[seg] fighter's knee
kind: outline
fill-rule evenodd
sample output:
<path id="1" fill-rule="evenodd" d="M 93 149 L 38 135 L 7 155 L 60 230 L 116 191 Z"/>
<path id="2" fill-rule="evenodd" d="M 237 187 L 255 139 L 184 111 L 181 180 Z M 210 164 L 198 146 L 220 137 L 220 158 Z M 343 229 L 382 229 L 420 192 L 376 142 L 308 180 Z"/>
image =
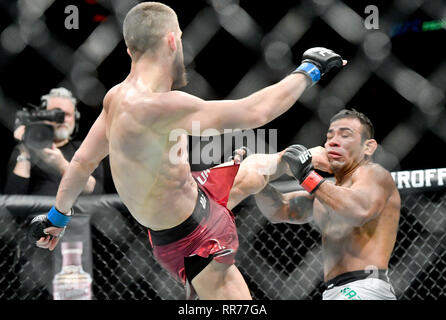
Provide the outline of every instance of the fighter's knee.
<path id="1" fill-rule="evenodd" d="M 255 167 L 246 167 L 243 177 L 235 187 L 239 190 L 240 193 L 244 194 L 249 195 L 257 193 L 263 189 L 267 183 L 267 180 L 264 174 L 262 174 L 260 168 L 253 166 Z"/>

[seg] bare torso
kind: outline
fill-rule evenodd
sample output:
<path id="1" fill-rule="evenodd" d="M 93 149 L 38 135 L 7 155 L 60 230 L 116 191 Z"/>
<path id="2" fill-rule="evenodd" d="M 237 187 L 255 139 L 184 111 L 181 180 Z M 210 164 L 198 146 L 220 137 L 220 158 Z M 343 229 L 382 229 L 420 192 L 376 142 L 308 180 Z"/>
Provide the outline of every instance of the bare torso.
<path id="1" fill-rule="evenodd" d="M 160 95 L 140 88 L 130 81 L 127 80 L 110 90 L 104 103 L 104 108 L 106 116 L 106 133 L 109 143 L 109 156 L 112 175 L 116 189 L 121 199 L 134 217 L 139 223 L 154 230 L 166 229 L 178 225 L 192 213 L 197 196 L 197 185 L 191 174 L 190 166 L 187 159 L 187 138 L 185 134 L 175 141 L 169 141 L 169 135 L 158 129 L 156 123 L 160 107 L 156 99 Z M 169 153 L 175 144 L 176 149 L 175 159 L 183 159 L 180 163 L 172 163 L 169 158 Z"/>
<path id="2" fill-rule="evenodd" d="M 390 195 L 386 201 L 384 208 L 373 218 L 360 227 L 355 227 L 345 222 L 343 218 L 322 204 L 319 200 L 315 199 L 313 216 L 316 224 L 320 229 L 322 234 L 322 243 L 324 258 L 324 279 L 327 281 L 342 273 L 358 270 L 372 269 L 376 268 L 381 269 L 387 269 L 389 260 L 395 243 L 400 212 L 400 196 L 395 186 Z M 344 187 L 350 187 L 352 184 L 352 178 L 355 173 L 340 185 Z"/>

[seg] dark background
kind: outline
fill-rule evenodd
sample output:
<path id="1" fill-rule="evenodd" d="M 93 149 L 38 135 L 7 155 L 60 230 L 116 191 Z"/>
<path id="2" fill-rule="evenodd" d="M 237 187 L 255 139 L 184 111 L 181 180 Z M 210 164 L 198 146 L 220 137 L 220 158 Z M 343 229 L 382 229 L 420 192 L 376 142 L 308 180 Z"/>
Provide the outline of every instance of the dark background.
<path id="1" fill-rule="evenodd" d="M 207 25 L 197 17 L 206 9 L 213 10 L 216 3 L 236 3 L 255 23 L 253 34 L 244 41 L 221 26 L 189 62 L 186 57 L 190 83 L 183 90 L 206 99 L 235 98 L 245 96 L 267 85 L 277 82 L 299 65 L 301 55 L 306 49 L 316 46 L 328 47 L 341 54 L 349 63 L 345 69 L 357 66 L 356 75 L 367 72 L 365 82 L 349 94 L 347 99 L 337 97 L 357 79 L 347 75 L 342 78 L 340 70 L 328 74 L 315 86 L 308 90 L 293 108 L 263 128 L 278 128 L 278 150 L 294 143 L 301 143 L 309 146 L 322 144 L 329 117 L 338 111 L 342 106 L 353 107 L 369 116 L 375 126 L 377 141 L 382 144 L 376 160 L 390 170 L 402 170 L 443 167 L 445 163 L 442 153 L 446 146 L 444 98 L 445 82 L 445 59 L 441 44 L 445 42 L 446 29 L 421 32 L 416 25 L 406 25 L 404 33 L 392 36 L 396 26 L 409 22 L 439 20 L 446 10 L 440 1 L 419 1 L 417 6 L 410 1 L 301 1 L 215 1 L 191 0 L 187 1 L 163 1 L 177 12 L 185 41 L 208 29 Z M 12 135 L 14 113 L 28 102 L 38 104 L 41 96 L 54 87 L 64 86 L 71 90 L 80 100 L 78 108 L 81 113 L 80 128 L 77 138 L 83 139 L 100 111 L 103 94 L 113 86 L 124 80 L 129 71 L 130 62 L 122 36 L 117 44 L 91 72 L 98 81 L 80 95 L 76 80 L 63 71 L 83 60 L 72 55 L 100 25 L 115 19 L 114 30 L 117 35 L 120 29 L 119 16 L 116 5 L 127 1 L 49 1 L 49 5 L 39 20 L 47 27 L 40 37 L 51 35 L 44 45 L 39 44 L 40 38 L 36 37 L 16 53 L 0 45 L 0 132 L 2 148 L 0 160 L 0 191 L 3 187 L 7 162 L 15 142 Z M 298 23 L 311 17 L 310 26 L 295 43 L 290 44 L 290 55 L 284 57 L 289 63 L 278 69 L 265 63 L 265 54 L 269 36 L 284 16 L 293 10 L 297 11 L 296 32 L 300 32 Z M 368 15 L 363 12 L 366 5 L 375 4 L 379 8 L 380 30 L 360 30 L 364 36 L 354 43 L 345 37 L 342 29 L 335 30 L 326 19 L 337 3 L 363 19 Z M 390 40 L 387 46 L 389 54 L 377 63 L 364 53 L 363 38 L 375 32 L 386 34 Z M 1 1 L 0 6 L 0 34 L 13 25 L 20 25 L 22 12 L 18 1 Z M 79 10 L 79 30 L 69 30 L 64 27 L 66 5 L 75 4 Z M 243 88 L 234 89 L 248 72 L 255 68 L 263 69 L 262 81 Z M 431 91 L 421 90 L 427 84 L 439 97 L 430 103 Z M 414 93 L 414 89 L 421 91 L 414 94 L 415 98 L 406 97 L 404 92 Z M 417 77 L 404 77 L 405 71 Z M 404 90 L 405 79 L 410 83 Z M 189 48 L 185 42 L 185 56 Z M 426 104 L 431 112 L 424 112 Z M 189 28 L 194 22 L 197 27 Z M 203 166 L 193 166 L 197 170 Z"/>

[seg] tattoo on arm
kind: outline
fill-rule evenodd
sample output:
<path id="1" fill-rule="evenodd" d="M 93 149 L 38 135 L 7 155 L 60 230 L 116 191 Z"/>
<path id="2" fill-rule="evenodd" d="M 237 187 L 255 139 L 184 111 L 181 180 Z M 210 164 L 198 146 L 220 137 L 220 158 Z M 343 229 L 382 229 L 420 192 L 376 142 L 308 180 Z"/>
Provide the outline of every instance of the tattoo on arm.
<path id="1" fill-rule="evenodd" d="M 282 206 L 283 205 L 283 201 L 282 194 L 275 188 L 269 184 L 268 183 L 262 191 L 261 190 L 262 195 L 267 197 L 272 201 L 272 205 L 276 208 L 278 208 Z"/>
<path id="2" fill-rule="evenodd" d="M 282 196 L 282 194 L 269 184 L 267 184 L 262 191 L 254 195 L 255 200 L 260 211 L 267 219 L 273 222 L 281 222 L 276 220 L 276 215 L 277 211 L 284 206 L 285 202 Z"/>
<path id="3" fill-rule="evenodd" d="M 262 191 L 255 195 L 255 199 L 258 207 L 264 216 L 268 218 L 270 221 L 277 222 L 282 222 L 297 223 L 297 224 L 309 222 L 309 218 L 311 218 L 313 210 L 313 204 L 314 198 L 302 194 L 298 194 L 293 198 L 286 200 L 283 194 L 271 185 L 268 183 Z"/>
<path id="4" fill-rule="evenodd" d="M 314 199 L 303 196 L 299 196 L 289 200 L 289 219 L 293 221 L 306 219 L 311 215 L 313 207 L 313 203 Z"/>

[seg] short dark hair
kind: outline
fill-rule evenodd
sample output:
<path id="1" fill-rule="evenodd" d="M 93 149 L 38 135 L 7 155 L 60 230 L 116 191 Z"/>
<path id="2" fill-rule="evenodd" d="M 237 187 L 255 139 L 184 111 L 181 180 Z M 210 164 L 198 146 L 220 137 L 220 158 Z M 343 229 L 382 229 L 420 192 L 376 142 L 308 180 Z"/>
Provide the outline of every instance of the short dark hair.
<path id="1" fill-rule="evenodd" d="M 331 123 L 337 120 L 345 118 L 350 118 L 357 119 L 359 120 L 363 127 L 362 134 L 361 132 L 362 141 L 364 141 L 368 139 L 373 139 L 375 131 L 374 132 L 374 127 L 370 119 L 364 114 L 352 108 L 350 109 L 343 109 L 337 113 L 330 119 L 330 123 Z"/>
<path id="2" fill-rule="evenodd" d="M 170 31 L 175 31 L 174 28 L 178 21 L 176 13 L 168 6 L 158 2 L 143 2 L 132 8 L 126 15 L 123 25 L 123 33 L 126 45 L 132 54 L 136 52 L 143 54 L 148 51 L 153 53 L 158 47 L 165 34 Z"/>

